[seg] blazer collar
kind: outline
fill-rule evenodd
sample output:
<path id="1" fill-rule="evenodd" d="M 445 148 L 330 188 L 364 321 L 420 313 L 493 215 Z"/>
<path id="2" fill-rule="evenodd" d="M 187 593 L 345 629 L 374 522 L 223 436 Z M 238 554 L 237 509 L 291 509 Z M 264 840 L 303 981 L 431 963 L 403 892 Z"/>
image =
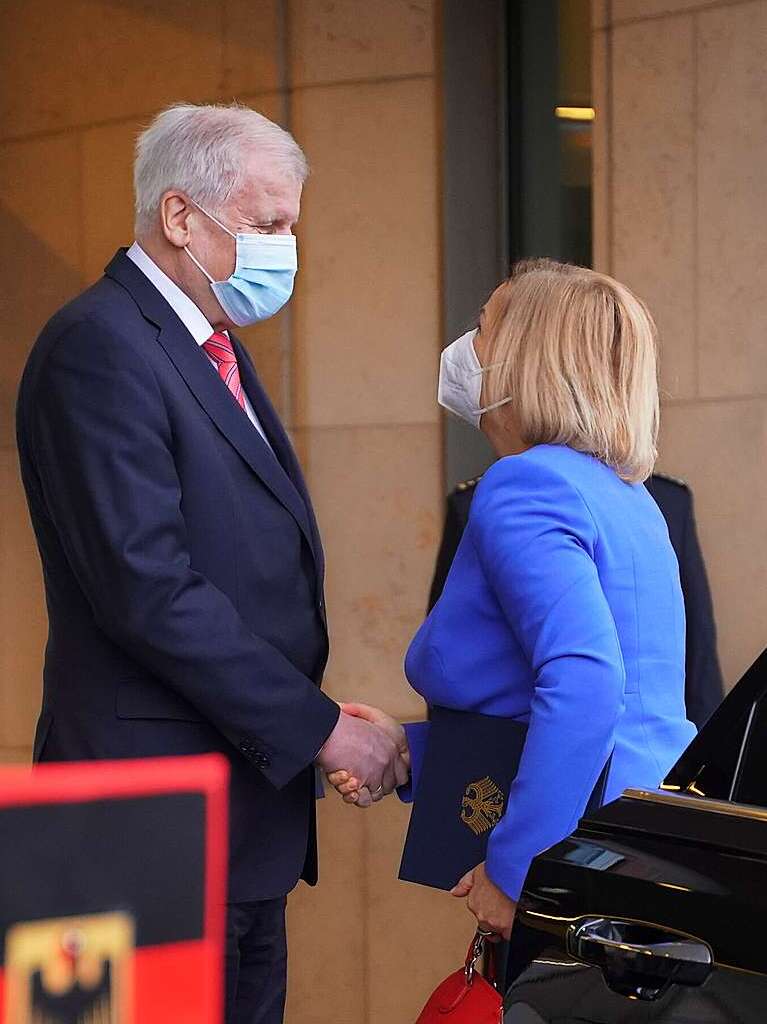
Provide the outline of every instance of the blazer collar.
<path id="1" fill-rule="evenodd" d="M 294 517 L 319 562 L 313 526 L 305 501 L 278 460 L 217 375 L 213 373 L 207 357 L 168 303 L 144 274 L 125 254 L 126 250 L 121 248 L 104 272 L 130 293 L 146 318 L 159 328 L 158 341 L 198 402 L 219 430 L 263 482 Z M 257 414 L 278 455 L 295 459 L 288 439 L 247 358 L 240 362 L 241 371 L 247 366 L 244 384 Z M 243 351 L 238 342 L 238 361 Z"/>

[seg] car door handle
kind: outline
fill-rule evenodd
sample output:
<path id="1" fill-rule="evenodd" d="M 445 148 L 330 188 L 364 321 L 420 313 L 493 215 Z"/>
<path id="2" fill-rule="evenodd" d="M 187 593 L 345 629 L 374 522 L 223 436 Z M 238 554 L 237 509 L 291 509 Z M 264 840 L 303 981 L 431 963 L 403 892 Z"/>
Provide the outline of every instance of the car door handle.
<path id="1" fill-rule="evenodd" d="M 660 997 L 672 983 L 698 987 L 705 982 L 713 968 L 713 953 L 708 944 L 696 938 L 649 925 L 619 919 L 590 918 L 577 921 L 569 927 L 567 938 L 568 951 L 577 959 L 600 969 L 608 986 L 621 994 L 645 1000 L 654 1000 Z"/>

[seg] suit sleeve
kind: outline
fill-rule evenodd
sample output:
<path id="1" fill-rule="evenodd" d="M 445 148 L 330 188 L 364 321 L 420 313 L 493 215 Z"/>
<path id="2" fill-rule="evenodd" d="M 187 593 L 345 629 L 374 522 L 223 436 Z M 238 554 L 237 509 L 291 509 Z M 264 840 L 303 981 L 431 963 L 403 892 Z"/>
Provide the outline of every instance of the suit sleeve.
<path id="1" fill-rule="evenodd" d="M 512 786 L 505 815 L 490 837 L 486 865 L 489 877 L 513 899 L 518 899 L 533 856 L 573 832 L 611 751 L 615 726 L 622 712 L 625 672 L 615 624 L 598 577 L 593 555 L 597 539 L 596 528 L 582 497 L 565 478 L 526 459 L 502 459 L 485 477 L 474 500 L 469 527 L 488 582 L 531 666 L 534 680 L 527 737 L 517 776 Z"/>
<path id="2" fill-rule="evenodd" d="M 42 369 L 30 411 L 33 444 L 44 497 L 71 566 L 102 630 L 134 659 L 194 705 L 231 742 L 257 763 L 274 786 L 283 786 L 311 763 L 335 724 L 340 709 L 271 644 L 248 628 L 227 596 L 192 567 L 182 509 L 183 498 L 173 456 L 173 437 L 156 377 L 138 352 L 105 328 L 91 323 L 72 326 L 58 341 Z"/>
<path id="3" fill-rule="evenodd" d="M 686 704 L 689 717 L 700 730 L 723 699 L 723 684 L 717 650 L 715 619 L 708 579 L 696 528 L 692 495 L 687 491 L 688 498 L 685 515 L 684 546 L 679 558 L 681 582 L 685 600 L 686 621 Z"/>

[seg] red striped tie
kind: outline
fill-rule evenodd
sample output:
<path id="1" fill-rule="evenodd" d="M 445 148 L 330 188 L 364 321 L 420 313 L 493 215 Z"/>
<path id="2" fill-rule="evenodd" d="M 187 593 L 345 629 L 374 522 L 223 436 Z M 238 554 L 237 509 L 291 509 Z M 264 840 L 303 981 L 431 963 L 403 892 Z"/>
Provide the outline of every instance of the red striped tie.
<path id="1" fill-rule="evenodd" d="M 202 347 L 210 358 L 216 365 L 220 377 L 243 410 L 245 409 L 244 398 L 236 356 L 231 341 L 227 335 L 216 331 L 208 340 L 203 343 Z"/>

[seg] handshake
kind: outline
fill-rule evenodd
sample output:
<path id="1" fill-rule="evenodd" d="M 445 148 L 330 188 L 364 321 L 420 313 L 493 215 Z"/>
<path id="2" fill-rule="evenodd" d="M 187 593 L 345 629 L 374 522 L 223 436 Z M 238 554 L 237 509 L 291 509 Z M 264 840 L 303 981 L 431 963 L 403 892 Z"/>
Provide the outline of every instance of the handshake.
<path id="1" fill-rule="evenodd" d="M 336 726 L 317 757 L 317 763 L 326 773 L 330 782 L 343 797 L 345 802 L 361 807 L 368 807 L 408 781 L 410 774 L 410 756 L 406 734 L 401 724 L 381 710 L 363 704 L 350 703 L 341 705 L 341 714 Z"/>

